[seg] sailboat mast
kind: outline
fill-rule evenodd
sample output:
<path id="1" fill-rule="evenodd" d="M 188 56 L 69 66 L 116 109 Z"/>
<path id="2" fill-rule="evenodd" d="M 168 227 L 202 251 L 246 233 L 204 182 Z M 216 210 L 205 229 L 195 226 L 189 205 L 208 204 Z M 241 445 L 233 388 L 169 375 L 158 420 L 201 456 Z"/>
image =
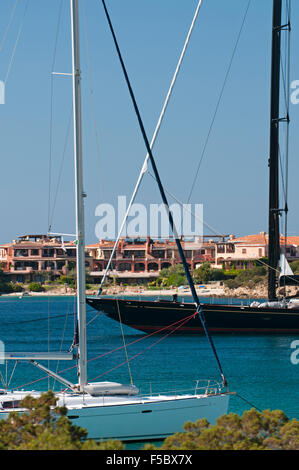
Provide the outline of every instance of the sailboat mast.
<path id="1" fill-rule="evenodd" d="M 87 381 L 87 366 L 86 361 L 87 357 L 86 334 L 86 310 L 85 287 L 85 246 L 84 223 L 84 203 L 83 180 L 82 145 L 82 129 L 81 106 L 81 81 L 80 58 L 79 23 L 79 17 L 78 0 L 70 0 L 71 14 L 72 54 L 73 99 L 74 142 L 75 189 L 76 211 L 77 275 L 77 308 L 78 322 L 79 344 L 78 350 L 79 358 L 78 362 L 79 384 L 80 391 L 82 392 Z"/>
<path id="2" fill-rule="evenodd" d="M 276 300 L 276 274 L 280 253 L 279 215 L 279 122 L 280 76 L 281 56 L 282 4 L 282 0 L 273 0 L 273 17 L 272 40 L 271 88 L 271 105 L 270 128 L 270 146 L 269 169 L 269 241 L 268 252 L 269 263 L 268 274 L 268 300 Z"/>

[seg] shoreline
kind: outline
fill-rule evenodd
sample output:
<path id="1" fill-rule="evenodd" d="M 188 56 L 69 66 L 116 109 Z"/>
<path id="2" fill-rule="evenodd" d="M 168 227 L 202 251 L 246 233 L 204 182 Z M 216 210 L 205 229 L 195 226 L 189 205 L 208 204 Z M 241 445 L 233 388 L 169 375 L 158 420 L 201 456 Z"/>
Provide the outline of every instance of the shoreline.
<path id="1" fill-rule="evenodd" d="M 160 289 L 155 289 L 155 290 L 139 287 L 131 286 L 133 287 L 124 287 L 116 286 L 103 289 L 103 295 L 122 295 L 163 296 L 172 296 L 176 294 L 179 296 L 187 296 L 192 294 L 189 288 L 181 289 L 176 288 Z M 63 297 L 76 296 L 76 291 L 68 288 L 66 292 L 64 288 L 62 289 L 53 289 L 43 292 L 30 292 L 26 291 L 24 298 L 31 297 L 41 297 L 56 296 Z M 218 296 L 220 297 L 225 296 L 225 289 L 217 287 L 208 287 L 196 289 L 198 295 L 201 296 L 214 297 Z M 14 292 L 12 293 L 0 295 L 0 297 L 10 297 L 8 298 L 22 297 L 23 292 Z M 90 289 L 86 291 L 86 295 L 97 295 L 97 289 Z"/>
<path id="2" fill-rule="evenodd" d="M 267 285 L 264 283 L 253 288 L 243 287 L 232 289 L 222 286 L 218 282 L 209 284 L 196 288 L 197 295 L 200 297 L 228 298 L 251 299 L 263 299 L 267 298 Z M 191 296 L 191 292 L 189 287 L 182 288 L 150 289 L 140 286 L 115 286 L 104 289 L 102 295 L 115 296 L 121 295 L 132 296 L 164 296 L 171 297 L 175 294 L 179 296 Z M 53 297 L 65 297 L 76 296 L 76 290 L 71 288 L 59 287 L 42 292 L 15 292 L 7 294 L 1 294 L 0 297 L 6 298 Z M 299 291 L 297 287 L 289 286 L 286 291 L 286 296 L 299 296 Z M 94 297 L 97 293 L 97 288 L 86 290 L 86 295 Z M 279 289 L 278 295 L 283 295 L 283 291 Z"/>

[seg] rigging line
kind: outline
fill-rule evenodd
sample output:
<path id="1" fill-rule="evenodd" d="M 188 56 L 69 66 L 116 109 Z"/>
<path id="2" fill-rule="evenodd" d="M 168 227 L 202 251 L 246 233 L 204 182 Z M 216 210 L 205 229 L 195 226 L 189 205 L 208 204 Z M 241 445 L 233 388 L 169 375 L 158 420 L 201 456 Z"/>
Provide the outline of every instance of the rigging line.
<path id="1" fill-rule="evenodd" d="M 14 17 L 17 5 L 19 1 L 20 0 L 16 0 L 13 7 L 12 12 L 10 16 L 9 21 L 4 33 L 0 46 L 0 53 L 1 53 L 3 48 L 6 41 L 6 38 L 11 25 Z"/>
<path id="2" fill-rule="evenodd" d="M 47 321 L 48 329 L 47 333 L 48 335 L 48 354 L 50 351 L 50 318 L 51 314 L 50 303 L 50 296 L 48 295 L 47 303 L 48 309 L 48 323 Z M 48 377 L 48 388 L 50 391 L 50 374 Z M 48 370 L 50 367 L 50 362 L 48 359 Z"/>
<path id="3" fill-rule="evenodd" d="M 169 325 L 142 337 L 135 340 L 128 344 L 126 345 L 129 346 L 136 343 L 148 338 L 165 330 L 175 325 L 180 324 L 189 320 L 195 316 L 196 312 L 195 313 L 170 325 Z M 87 360 L 87 362 L 91 362 L 100 358 L 106 356 L 124 348 L 121 346 L 117 348 L 115 348 L 115 349 L 102 354 L 91 359 Z M 23 388 L 34 383 L 44 380 L 48 378 L 48 376 L 45 376 L 28 383 L 13 388 L 12 390 L 16 390 L 22 388 Z M 77 365 L 75 365 L 59 371 L 59 373 L 62 373 L 68 371 L 77 367 Z"/>
<path id="4" fill-rule="evenodd" d="M 127 349 L 124 332 L 123 329 L 122 321 L 120 312 L 118 299 L 116 297 L 116 301 L 117 307 L 119 320 L 121 331 L 124 347 L 125 354 L 129 372 L 130 380 L 131 385 L 133 385 L 133 380 L 130 365 Z"/>
<path id="5" fill-rule="evenodd" d="M 69 316 L 69 302 L 68 305 L 67 312 L 65 316 L 64 326 L 62 334 L 62 336 L 60 344 L 60 352 L 62 351 L 63 343 L 64 341 L 67 324 L 67 323 Z M 58 359 L 56 366 L 56 374 L 58 374 L 58 369 L 60 362 Z M 55 382 L 56 384 L 57 378 L 56 380 L 54 377 L 53 382 L 52 390 L 54 390 Z"/>
<path id="6" fill-rule="evenodd" d="M 283 169 L 282 160 L 281 149 L 279 145 L 279 161 L 281 173 L 281 180 L 283 192 L 284 198 L 284 203 L 286 206 L 287 202 L 287 198 L 286 187 L 284 176 L 283 173 Z"/>
<path id="7" fill-rule="evenodd" d="M 240 395 L 241 394 L 236 393 L 237 398 L 238 397 L 248 404 L 253 407 L 260 412 L 262 412 L 262 410 L 261 410 L 256 406 L 252 403 Z"/>
<path id="8" fill-rule="evenodd" d="M 53 111 L 54 105 L 53 101 L 54 97 L 54 78 L 53 74 L 56 61 L 56 56 L 58 40 L 61 21 L 63 2 L 63 0 L 61 0 L 58 15 L 55 38 L 53 56 L 52 60 L 50 84 L 50 119 L 49 142 L 49 169 L 48 192 L 48 232 L 52 231 L 51 230 L 51 223 L 50 219 L 51 209 L 51 197 L 52 175 L 52 158 L 53 136 Z"/>
<path id="9" fill-rule="evenodd" d="M 205 320 L 191 275 L 186 260 L 177 232 L 174 222 L 172 214 L 169 209 L 169 205 L 167 199 L 152 152 L 138 107 L 132 87 L 129 78 L 121 53 L 109 14 L 106 5 L 105 0 L 102 0 L 102 2 L 113 39 L 120 63 L 128 89 L 135 112 L 139 125 L 140 130 L 145 144 L 154 173 L 156 177 L 159 190 L 163 202 L 168 212 L 169 223 L 174 234 L 176 243 L 180 257 L 184 266 L 185 273 L 191 290 L 193 299 L 197 306 L 197 312 L 199 316 L 207 338 L 213 351 L 224 385 L 227 387 L 227 382 L 223 372 L 221 364 L 213 341 L 205 324 Z"/>
<path id="10" fill-rule="evenodd" d="M 199 170 L 206 152 L 207 147 L 212 131 L 221 102 L 224 92 L 228 78 L 239 43 L 244 26 L 247 16 L 251 2 L 251 0 L 249 0 L 247 5 L 241 26 L 240 30 L 238 34 L 236 42 L 229 64 L 224 80 L 222 87 L 216 106 L 212 119 L 204 145 L 201 155 L 200 159 L 191 188 L 188 198 L 188 202 L 190 201 L 194 188 L 198 176 Z"/>
<path id="11" fill-rule="evenodd" d="M 288 189 L 289 167 L 289 144 L 290 122 L 290 85 L 289 87 L 290 79 L 291 55 L 291 1 L 287 1 L 288 26 L 288 33 L 287 38 L 288 38 L 286 46 L 286 84 L 287 92 L 286 101 L 287 119 L 286 142 L 286 150 L 285 148 L 286 156 L 285 172 L 286 182 L 286 196 L 287 194 L 286 200 L 288 197 Z M 286 222 L 285 230 L 287 230 L 287 212 L 285 220 Z"/>
<path id="12" fill-rule="evenodd" d="M 52 231 L 50 230 L 52 226 L 54 218 L 54 214 L 56 207 L 59 190 L 60 188 L 63 169 L 67 148 L 71 127 L 72 121 L 72 106 L 71 109 L 67 127 L 66 132 L 64 144 L 59 171 L 58 177 L 52 209 L 51 214 L 48 225 L 49 229 L 48 232 Z"/>
<path id="13" fill-rule="evenodd" d="M 2 373 L 0 370 L 0 381 L 1 381 L 4 388 L 7 389 L 7 385 L 6 381 L 7 382 L 4 378 Z"/>
<path id="14" fill-rule="evenodd" d="M 87 68 L 89 81 L 90 95 L 90 102 L 92 113 L 94 126 L 94 130 L 96 143 L 96 150 L 98 159 L 99 169 L 99 175 L 102 175 L 101 168 L 101 156 L 99 138 L 97 121 L 96 114 L 96 108 L 94 94 L 94 90 L 92 72 L 90 56 L 89 42 L 88 37 L 88 32 L 86 14 L 86 0 L 84 0 L 83 5 L 83 24 L 84 28 L 85 42 L 87 58 L 88 67 Z M 102 188 L 103 185 L 98 185 Z"/>
<path id="15" fill-rule="evenodd" d="M 213 233 L 216 235 L 221 235 L 221 234 L 217 232 L 210 226 L 203 221 L 200 220 L 197 216 L 197 215 L 187 209 L 186 210 L 192 215 L 199 220 L 211 230 L 215 232 Z M 264 265 L 269 268 L 270 268 L 278 273 L 280 273 L 280 271 L 259 260 L 256 261 Z M 183 205 L 183 203 L 178 199 L 170 192 L 166 189 L 164 190 L 180 204 Z M 154 174 L 153 176 L 149 170 L 148 173 L 152 178 L 156 180 L 154 176 Z M 288 277 L 290 276 L 285 276 Z M 298 281 L 295 282 L 297 282 L 299 283 Z M 286 240 L 286 237 L 285 238 Z"/>
<path id="16" fill-rule="evenodd" d="M 138 357 L 144 353 L 145 351 L 150 349 L 165 339 L 190 320 L 190 317 L 183 322 L 183 323 L 179 325 L 174 329 L 169 332 L 164 336 L 160 338 L 150 345 L 146 347 L 141 351 L 133 356 L 129 359 L 131 361 L 137 357 Z M 114 370 L 119 368 L 125 364 L 126 364 L 126 361 L 122 362 L 124 363 L 119 364 L 111 369 L 107 371 L 92 379 L 90 380 L 95 380 L 113 371 Z M 191 316 L 192 318 L 195 314 Z"/>
<path id="17" fill-rule="evenodd" d="M 87 328 L 95 319 L 99 317 L 99 316 L 105 314 L 102 312 L 98 312 L 86 325 Z"/>
<path id="18" fill-rule="evenodd" d="M 35 322 L 40 321 L 48 320 L 48 317 L 39 317 L 41 318 L 37 318 L 30 320 L 26 320 L 15 322 L 10 322 L 3 324 L 2 322 L 2 326 L 18 325 L 22 324 Z M 65 317 L 65 314 L 60 314 L 62 315 L 55 315 L 51 317 L 53 319 Z M 87 310 L 87 313 L 89 313 L 93 312 L 94 309 L 92 308 L 93 309 Z"/>
<path id="19" fill-rule="evenodd" d="M 23 15 L 19 28 L 17 36 L 12 53 L 8 67 L 6 75 L 4 81 L 5 85 L 6 85 L 11 69 L 13 64 L 16 51 L 19 41 L 23 27 L 26 14 L 28 8 L 29 0 L 27 0 L 24 10 Z"/>
<path id="20" fill-rule="evenodd" d="M 280 63 L 281 73 L 283 85 L 283 92 L 285 104 L 286 109 L 288 109 L 288 91 L 289 87 L 287 84 L 286 78 L 287 72 L 285 72 L 285 68 L 287 68 L 286 64 L 284 65 L 282 60 L 282 56 L 280 56 Z M 288 58 L 285 58 L 285 62 L 287 59 Z M 287 43 L 287 41 L 285 42 Z M 287 48 L 287 44 L 286 45 Z"/>
<path id="21" fill-rule="evenodd" d="M 137 343 L 152 336 L 156 334 L 158 334 L 167 329 L 181 323 L 186 320 L 186 321 L 192 318 L 196 315 L 196 311 L 195 313 L 176 322 L 166 326 L 158 330 L 141 337 L 127 344 L 127 347 Z M 87 362 L 91 362 L 105 356 L 117 351 L 123 349 L 123 345 L 111 351 L 109 351 L 93 358 L 88 360 Z M 62 372 L 64 371 L 59 371 Z"/>
<path id="22" fill-rule="evenodd" d="M 284 218 L 284 227 L 285 241 L 284 245 L 286 254 L 287 236 L 288 214 L 288 176 L 289 146 L 289 127 L 290 121 L 289 117 L 290 95 L 290 89 L 289 85 L 290 75 L 290 41 L 291 29 L 290 16 L 291 8 L 290 3 L 286 0 L 286 15 L 287 35 L 285 39 L 285 64 L 283 65 L 281 57 L 281 71 L 283 83 L 284 97 L 286 112 L 286 130 L 285 157 L 285 183 L 283 177 L 283 173 L 280 150 L 279 148 L 279 155 L 283 185 L 285 205 Z M 286 278 L 284 278 L 284 289 L 286 289 L 286 284 Z M 285 291 L 285 296 L 286 294 L 286 290 Z"/>
<path id="23" fill-rule="evenodd" d="M 269 269 L 271 269 L 277 273 L 278 274 L 280 274 L 280 270 L 271 266 L 270 266 L 266 263 L 262 261 L 260 259 L 255 261 L 263 265 Z M 289 275 L 285 275 L 285 277 L 290 279 L 297 283 L 298 285 L 299 283 L 299 281 L 296 280 L 292 278 L 293 277 Z"/>
<path id="24" fill-rule="evenodd" d="M 18 363 L 18 361 L 15 361 L 13 369 L 11 373 L 10 379 L 9 380 L 7 384 L 7 388 L 8 388 L 12 380 L 16 367 Z"/>
<path id="25" fill-rule="evenodd" d="M 164 188 L 168 195 L 172 197 L 175 201 L 183 207 L 183 211 L 184 210 L 189 213 L 195 218 L 198 220 L 210 230 L 216 235 L 223 236 L 219 232 L 201 219 L 191 210 L 188 209 L 185 204 L 181 201 L 172 193 L 166 188 Z M 148 169 L 147 173 L 157 182 L 157 181 L 154 175 Z"/>
<path id="26" fill-rule="evenodd" d="M 173 91 L 174 86 L 184 58 L 191 36 L 202 2 L 201 0 L 198 3 L 192 22 L 190 27 L 177 65 L 169 88 L 152 138 L 150 145 L 150 149 L 152 149 L 155 143 L 157 137 L 167 109 L 169 101 Z M 150 156 L 148 151 L 147 153 L 130 201 L 116 240 L 115 241 L 114 246 L 103 277 L 98 291 L 98 295 L 100 295 L 103 286 L 106 280 L 108 272 L 110 268 L 117 245 L 123 231 L 125 223 L 129 215 L 130 210 L 133 204 L 144 174 L 147 170 L 147 164 Z"/>

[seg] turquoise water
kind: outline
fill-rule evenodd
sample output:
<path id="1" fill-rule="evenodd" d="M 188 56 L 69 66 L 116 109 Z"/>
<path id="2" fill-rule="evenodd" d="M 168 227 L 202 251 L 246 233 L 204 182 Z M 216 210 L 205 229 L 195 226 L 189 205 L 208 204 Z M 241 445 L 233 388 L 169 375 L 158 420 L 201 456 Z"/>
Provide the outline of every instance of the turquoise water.
<path id="1" fill-rule="evenodd" d="M 292 365 L 290 358 L 293 351 L 289 345 L 299 336 L 262 336 L 220 335 L 213 338 L 230 390 L 240 395 L 231 398 L 230 411 L 240 413 L 252 407 L 238 396 L 241 396 L 260 409 L 281 409 L 291 418 L 299 418 L 299 365 Z M 129 363 L 134 383 L 145 391 L 151 382 L 151 388 L 154 393 L 159 381 L 164 390 L 184 388 L 195 385 L 196 379 L 220 379 L 216 363 L 205 336 L 169 336 L 161 341 L 161 336 L 155 335 L 138 342 L 145 334 L 124 326 L 128 357 L 137 356 Z M 74 312 L 75 306 L 73 297 L 51 297 L 10 298 L 2 296 L 0 300 L 0 339 L 4 344 L 6 351 L 27 351 L 68 350 L 72 342 L 75 322 Z M 127 384 L 131 378 L 127 364 L 118 365 L 126 361 L 126 357 L 119 323 L 101 315 L 87 327 L 89 360 L 102 355 L 88 364 L 88 379 L 119 381 Z M 45 375 L 33 366 L 28 364 L 18 364 L 10 384 L 10 388 L 21 387 L 27 389 L 43 390 L 53 386 L 53 380 L 38 380 Z M 72 365 L 68 362 L 57 364 L 50 363 L 53 371 L 61 371 Z M 10 363 L 8 371 L 2 364 L 0 368 L 3 376 L 9 380 L 14 365 Z M 66 378 L 76 382 L 76 368 L 63 372 Z M 87 306 L 87 321 L 91 320 L 97 312 Z M 55 383 L 54 390 L 60 390 L 60 384 Z M 114 350 L 112 354 L 105 354 Z"/>

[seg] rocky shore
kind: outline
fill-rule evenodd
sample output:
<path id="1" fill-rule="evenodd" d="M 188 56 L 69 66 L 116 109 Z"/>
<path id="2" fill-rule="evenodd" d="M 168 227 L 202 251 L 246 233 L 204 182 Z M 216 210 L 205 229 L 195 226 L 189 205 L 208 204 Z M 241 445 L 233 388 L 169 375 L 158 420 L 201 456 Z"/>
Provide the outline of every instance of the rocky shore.
<path id="1" fill-rule="evenodd" d="M 265 282 L 257 284 L 254 288 L 251 288 L 244 286 L 234 289 L 230 289 L 224 286 L 220 286 L 218 282 L 205 285 L 205 287 L 196 288 L 197 294 L 201 297 L 217 297 L 239 298 L 262 299 L 267 299 L 267 283 Z M 181 290 L 177 288 L 156 290 L 153 290 L 141 287 L 125 287 L 115 286 L 103 290 L 103 295 L 128 295 L 165 296 L 171 296 L 175 294 L 182 295 L 191 295 L 190 289 L 188 288 Z M 289 286 L 285 288 L 287 297 L 299 296 L 299 291 L 298 287 Z M 277 293 L 280 297 L 284 294 L 283 289 L 280 289 Z"/>
<path id="2" fill-rule="evenodd" d="M 217 282 L 195 288 L 199 297 L 210 297 L 263 299 L 267 299 L 267 282 L 262 282 L 251 288 L 244 286 L 234 289 L 230 289 Z M 175 294 L 182 296 L 186 296 L 191 295 L 190 289 L 186 287 L 183 289 L 178 288 L 156 289 L 149 289 L 145 286 L 112 286 L 103 289 L 103 295 L 121 295 L 144 296 L 172 296 Z M 72 288 L 63 286 L 57 286 L 43 292 L 28 292 L 29 296 L 39 297 L 56 296 L 76 296 L 76 290 Z M 295 286 L 288 286 L 286 289 L 286 297 L 299 297 L 299 289 Z M 86 291 L 86 295 L 97 295 L 97 285 L 95 287 Z M 18 297 L 22 297 L 22 293 L 5 294 L 1 296 Z M 283 296 L 283 289 L 281 288 L 278 292 L 278 296 Z"/>
<path id="3" fill-rule="evenodd" d="M 267 282 L 262 282 L 264 283 L 260 283 L 253 288 L 248 288 L 243 286 L 235 289 L 231 289 L 225 288 L 224 289 L 223 297 L 246 298 L 261 299 L 266 299 L 268 296 L 268 289 Z M 298 287 L 294 286 L 286 286 L 286 289 L 282 288 L 278 289 L 277 292 L 278 297 L 299 297 L 299 291 Z"/>

